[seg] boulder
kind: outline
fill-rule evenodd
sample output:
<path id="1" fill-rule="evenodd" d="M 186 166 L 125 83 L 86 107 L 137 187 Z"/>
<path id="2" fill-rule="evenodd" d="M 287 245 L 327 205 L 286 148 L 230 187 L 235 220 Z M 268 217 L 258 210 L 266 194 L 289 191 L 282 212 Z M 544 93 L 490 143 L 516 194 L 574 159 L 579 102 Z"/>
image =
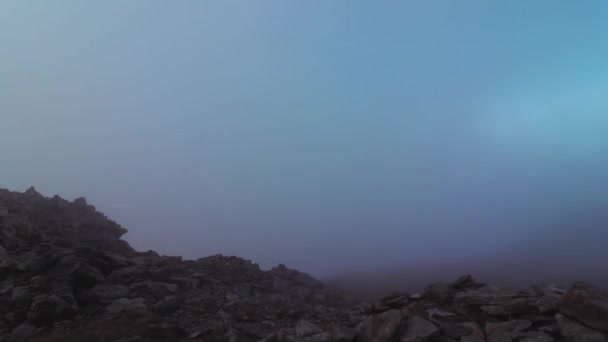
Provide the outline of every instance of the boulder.
<path id="1" fill-rule="evenodd" d="M 295 330 L 296 336 L 300 337 L 304 337 L 322 333 L 323 329 L 317 325 L 305 320 L 299 320 L 296 325 Z"/>
<path id="2" fill-rule="evenodd" d="M 595 330 L 580 323 L 561 314 L 557 314 L 556 318 L 560 332 L 565 342 L 604 342 L 608 341 L 608 334 L 597 330 Z"/>
<path id="3" fill-rule="evenodd" d="M 106 311 L 114 314 L 124 312 L 129 312 L 142 313 L 146 312 L 148 308 L 145 303 L 145 298 L 136 298 L 132 299 L 124 298 L 117 299 L 111 304 L 106 307 Z"/>
<path id="4" fill-rule="evenodd" d="M 577 320 L 590 327 L 607 332 L 608 332 L 608 297 L 605 293 L 594 287 L 586 284 L 577 284 L 566 294 L 562 298 L 558 303 L 558 308 L 561 313 Z"/>
<path id="5" fill-rule="evenodd" d="M 129 288 L 123 285 L 115 284 L 101 284 L 92 288 L 85 293 L 85 298 L 89 298 L 93 300 L 97 301 L 101 303 L 112 303 L 116 299 L 123 297 L 126 297 L 129 293 Z"/>
<path id="6" fill-rule="evenodd" d="M 367 318 L 357 325 L 355 329 L 357 342 L 382 342 L 395 341 L 399 338 L 399 334 L 403 326 L 403 316 L 401 312 L 393 309 Z"/>
<path id="7" fill-rule="evenodd" d="M 34 297 L 27 315 L 29 321 L 36 325 L 43 325 L 62 320 L 73 316 L 74 314 L 70 307 L 64 300 L 53 294 L 42 294 Z"/>
<path id="8" fill-rule="evenodd" d="M 401 342 L 422 342 L 426 341 L 433 336 L 438 335 L 439 329 L 435 325 L 428 321 L 420 317 L 416 316 L 408 319 L 405 323 L 405 331 L 402 335 L 400 339 Z"/>

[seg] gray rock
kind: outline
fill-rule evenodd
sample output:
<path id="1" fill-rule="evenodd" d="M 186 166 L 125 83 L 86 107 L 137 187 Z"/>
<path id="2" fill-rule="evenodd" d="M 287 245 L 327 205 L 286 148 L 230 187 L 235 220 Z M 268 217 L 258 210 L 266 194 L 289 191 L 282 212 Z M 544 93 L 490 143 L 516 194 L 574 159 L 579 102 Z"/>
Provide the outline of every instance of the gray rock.
<path id="1" fill-rule="evenodd" d="M 459 292 L 453 297 L 456 304 L 463 305 L 504 305 L 509 304 L 514 300 L 525 296 L 521 293 L 507 289 L 503 289 L 492 286 L 484 286 L 478 289 Z"/>
<path id="2" fill-rule="evenodd" d="M 310 336 L 297 338 L 296 339 L 297 342 L 334 342 L 333 338 L 331 334 L 327 332 L 323 332 L 325 333 L 321 333 Z"/>
<path id="3" fill-rule="evenodd" d="M 17 305 L 20 306 L 28 306 L 30 303 L 32 298 L 28 286 L 17 286 L 12 289 L 11 296 L 11 301 Z"/>
<path id="4" fill-rule="evenodd" d="M 480 310 L 492 316 L 505 316 L 509 315 L 509 313 L 507 309 L 503 306 L 493 305 L 488 305 L 486 306 L 482 306 L 481 305 Z"/>
<path id="5" fill-rule="evenodd" d="M 86 297 L 91 298 L 98 301 L 102 303 L 112 303 L 116 299 L 123 297 L 126 297 L 129 293 L 129 288 L 123 285 L 111 284 L 100 284 L 87 291 L 86 292 Z"/>
<path id="6" fill-rule="evenodd" d="M 358 324 L 355 329 L 357 336 L 357 342 L 382 342 L 394 340 L 398 338 L 400 331 L 403 326 L 403 314 L 398 310 L 390 310 L 383 313 L 369 317 Z"/>
<path id="7" fill-rule="evenodd" d="M 150 308 L 154 311 L 163 314 L 168 314 L 172 313 L 177 310 L 180 304 L 181 304 L 180 299 L 173 295 L 170 295 L 165 297 L 157 303 L 153 304 Z"/>
<path id="8" fill-rule="evenodd" d="M 171 277 L 170 280 L 172 283 L 177 284 L 180 288 L 187 289 L 193 289 L 198 288 L 199 282 L 199 280 L 194 278 L 186 277 Z"/>
<path id="9" fill-rule="evenodd" d="M 486 326 L 486 333 L 488 337 L 495 335 L 505 335 L 509 337 L 515 337 L 519 333 L 525 330 L 530 328 L 532 326 L 532 322 L 528 320 L 512 320 L 504 322 L 496 323 L 488 323 Z"/>
<path id="10" fill-rule="evenodd" d="M 586 284 L 579 283 L 565 295 L 561 299 L 558 304 L 559 311 L 566 316 L 572 317 L 590 327 L 607 332 L 608 332 L 608 295 L 598 289 Z"/>
<path id="11" fill-rule="evenodd" d="M 124 298 L 118 298 L 113 303 L 106 307 L 106 311 L 111 313 L 130 312 L 142 313 L 147 311 L 148 308 L 145 304 L 145 298 L 136 298 L 132 299 Z"/>
<path id="12" fill-rule="evenodd" d="M 522 334 L 519 338 L 519 342 L 551 342 L 555 341 L 555 339 L 547 334 L 543 332 L 538 331 L 536 332 L 532 332 L 524 334 Z"/>
<path id="13" fill-rule="evenodd" d="M 331 328 L 332 340 L 335 342 L 351 342 L 355 337 L 356 333 L 354 329 L 348 327 L 342 326 L 335 326 Z"/>
<path id="14" fill-rule="evenodd" d="M 274 276 L 273 279 L 273 287 L 277 290 L 283 292 L 287 292 L 292 283 L 293 282 L 289 280 L 278 276 Z"/>
<path id="15" fill-rule="evenodd" d="M 463 337 L 458 341 L 463 342 L 484 342 L 485 340 L 485 339 L 472 335 L 467 336 Z"/>
<path id="16" fill-rule="evenodd" d="M 444 302 L 452 300 L 457 291 L 450 283 L 442 282 L 436 282 L 425 287 L 423 297 L 430 300 Z"/>
<path id="17" fill-rule="evenodd" d="M 73 314 L 70 310 L 70 306 L 61 298 L 53 294 L 47 295 L 44 294 L 35 296 L 30 307 L 30 309 L 27 314 L 29 321 L 37 325 L 42 325 L 65 319 Z"/>
<path id="18" fill-rule="evenodd" d="M 7 217 L 9 214 L 8 208 L 1 206 L 0 207 L 0 219 Z"/>
<path id="19" fill-rule="evenodd" d="M 241 298 L 245 298 L 249 296 L 251 289 L 251 285 L 247 283 L 243 283 L 243 284 L 236 285 L 234 288 L 234 292 L 238 294 Z"/>
<path id="20" fill-rule="evenodd" d="M 22 324 L 16 327 L 11 333 L 11 337 L 20 340 L 32 334 L 33 334 L 36 329 L 35 326 L 32 325 L 28 323 L 22 323 Z"/>
<path id="21" fill-rule="evenodd" d="M 460 289 L 464 289 L 474 287 L 476 283 L 473 277 L 469 274 L 466 274 L 461 276 L 451 284 L 453 288 Z"/>
<path id="22" fill-rule="evenodd" d="M 416 316 L 409 319 L 405 322 L 405 331 L 399 340 L 402 342 L 420 342 L 427 341 L 427 339 L 431 337 L 439 334 L 439 329 L 432 323 L 418 316 Z"/>
<path id="23" fill-rule="evenodd" d="M 584 325 L 561 314 L 557 314 L 556 318 L 560 332 L 563 337 L 565 342 L 604 342 L 608 341 L 608 334 L 595 330 Z"/>
<path id="24" fill-rule="evenodd" d="M 296 325 L 295 330 L 296 336 L 300 337 L 304 337 L 313 335 L 318 334 L 323 332 L 322 328 L 317 325 L 305 320 L 299 320 Z"/>
<path id="25" fill-rule="evenodd" d="M 10 293 L 14 287 L 14 281 L 11 279 L 0 282 L 0 295 L 4 295 Z"/>

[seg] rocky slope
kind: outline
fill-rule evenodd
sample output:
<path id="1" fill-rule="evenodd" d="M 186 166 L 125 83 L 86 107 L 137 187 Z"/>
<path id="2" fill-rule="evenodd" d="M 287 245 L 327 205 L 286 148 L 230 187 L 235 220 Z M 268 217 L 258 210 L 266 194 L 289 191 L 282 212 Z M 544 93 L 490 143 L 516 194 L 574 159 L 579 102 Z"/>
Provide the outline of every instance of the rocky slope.
<path id="1" fill-rule="evenodd" d="M 266 272 L 248 260 L 218 255 L 197 260 L 183 260 L 179 257 L 160 256 L 154 252 L 137 252 L 119 238 L 127 231 L 97 211 L 82 198 L 69 202 L 58 197 L 46 198 L 31 188 L 23 194 L 0 189 L 0 341 L 220 341 L 233 342 L 256 341 L 276 342 L 289 341 L 315 342 L 334 341 L 447 341 L 608 341 L 608 294 L 588 284 L 576 283 L 568 290 L 551 285 L 538 285 L 527 291 L 516 291 L 477 283 L 471 276 L 463 276 L 451 283 L 430 284 L 422 294 L 395 293 L 375 301 L 350 303 L 309 275 L 280 266 Z"/>

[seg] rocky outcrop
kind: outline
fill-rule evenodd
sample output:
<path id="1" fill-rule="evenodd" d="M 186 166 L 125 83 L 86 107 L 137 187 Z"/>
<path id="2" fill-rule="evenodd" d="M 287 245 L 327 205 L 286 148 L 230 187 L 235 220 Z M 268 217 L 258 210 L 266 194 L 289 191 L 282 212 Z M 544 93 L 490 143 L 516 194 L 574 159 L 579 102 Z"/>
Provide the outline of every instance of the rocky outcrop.
<path id="1" fill-rule="evenodd" d="M 127 231 L 97 211 L 82 198 L 69 202 L 58 197 L 46 198 L 31 188 L 23 194 L 0 189 L 0 341 L 185 341 L 346 342 L 489 341 L 547 342 L 554 341 L 608 341 L 608 298 L 606 293 L 588 284 L 575 283 L 570 290 L 553 285 L 538 285 L 524 292 L 479 283 L 469 274 L 451 282 L 440 282 L 429 285 L 422 294 L 393 293 L 374 301 L 348 302 L 313 277 L 281 265 L 267 271 L 261 270 L 256 263 L 236 257 L 219 255 L 193 260 L 136 251 L 120 238 Z"/>

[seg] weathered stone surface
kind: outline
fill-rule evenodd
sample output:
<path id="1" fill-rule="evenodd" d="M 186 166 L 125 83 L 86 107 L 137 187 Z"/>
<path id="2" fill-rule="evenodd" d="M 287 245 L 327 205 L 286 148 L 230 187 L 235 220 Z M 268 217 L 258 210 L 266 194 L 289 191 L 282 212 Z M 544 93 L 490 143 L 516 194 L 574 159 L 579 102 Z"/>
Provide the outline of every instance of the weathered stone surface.
<path id="1" fill-rule="evenodd" d="M 405 323 L 405 331 L 399 340 L 402 342 L 420 342 L 427 341 L 431 337 L 439 333 L 439 329 L 435 325 L 428 321 L 420 317 L 416 316 L 408 319 Z"/>
<path id="2" fill-rule="evenodd" d="M 370 317 L 358 324 L 355 330 L 357 335 L 357 342 L 372 342 L 391 341 L 397 339 L 403 324 L 403 314 L 398 310 L 390 310 L 380 314 L 378 314 Z"/>
<path id="3" fill-rule="evenodd" d="M 513 320 L 504 322 L 496 323 L 488 323 L 486 326 L 486 335 L 490 336 L 498 334 L 506 334 L 510 337 L 515 337 L 519 333 L 531 327 L 532 326 L 532 322 L 528 320 Z"/>
<path id="4" fill-rule="evenodd" d="M 105 303 L 111 302 L 118 298 L 125 297 L 129 294 L 129 288 L 123 285 L 117 284 L 101 284 L 94 287 L 86 292 L 86 297 L 96 300 L 100 302 Z"/>
<path id="5" fill-rule="evenodd" d="M 580 323 L 561 314 L 557 314 L 556 318 L 560 332 L 563 337 L 565 342 L 604 342 L 608 341 L 608 334 L 588 327 Z"/>
<path id="6" fill-rule="evenodd" d="M 73 315 L 75 312 L 70 311 L 70 307 L 64 300 L 53 294 L 42 294 L 34 297 L 31 305 L 30 310 L 27 314 L 29 321 L 37 325 L 43 325 L 67 318 Z"/>
<path id="7" fill-rule="evenodd" d="M 608 295 L 602 291 L 592 286 L 584 284 L 575 284 L 573 289 L 568 292 L 558 303 L 559 311 L 563 314 L 573 318 L 593 328 L 608 332 Z"/>
<path id="8" fill-rule="evenodd" d="M 115 314 L 122 312 L 132 312 L 141 313 L 146 312 L 148 308 L 145 303 L 145 298 L 136 298 L 132 299 L 124 298 L 118 298 L 113 303 L 106 307 L 107 312 Z"/>

